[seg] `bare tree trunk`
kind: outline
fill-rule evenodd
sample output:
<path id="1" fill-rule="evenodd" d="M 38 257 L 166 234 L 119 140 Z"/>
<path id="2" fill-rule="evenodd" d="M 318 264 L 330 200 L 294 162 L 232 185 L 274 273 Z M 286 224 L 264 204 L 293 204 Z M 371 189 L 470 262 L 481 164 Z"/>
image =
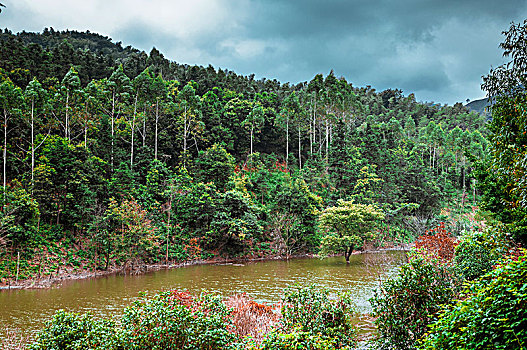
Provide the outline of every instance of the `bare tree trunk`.
<path id="1" fill-rule="evenodd" d="M 350 257 L 352 254 L 353 250 L 353 246 L 349 246 L 351 247 L 345 247 L 345 259 L 347 264 L 351 263 L 350 262 Z"/>
<path id="2" fill-rule="evenodd" d="M 325 152 L 326 161 L 327 163 L 329 156 L 329 121 L 330 120 L 326 119 L 326 153 Z"/>
<path id="3" fill-rule="evenodd" d="M 288 166 L 288 162 L 289 146 L 289 135 L 288 131 L 289 127 L 289 119 L 287 116 L 286 123 L 286 166 Z"/>
<path id="4" fill-rule="evenodd" d="M 253 133 L 254 125 L 252 124 L 251 123 L 250 139 L 250 153 L 252 157 L 253 154 Z"/>
<path id="5" fill-rule="evenodd" d="M 184 168 L 186 164 L 187 148 L 187 143 L 188 131 L 190 122 L 188 121 L 187 123 L 187 107 L 185 103 L 184 112 L 184 118 L 183 143 L 184 143 L 183 148 L 183 164 Z"/>
<path id="6" fill-rule="evenodd" d="M 112 98 L 112 102 L 111 121 L 111 168 L 113 174 L 114 164 L 114 136 L 115 130 L 114 132 L 115 114 L 115 92 L 113 92 Z"/>
<path id="7" fill-rule="evenodd" d="M 298 131 L 298 144 L 299 150 L 298 148 L 299 164 L 299 169 L 303 168 L 302 167 L 301 149 L 301 131 L 300 126 L 299 124 Z"/>
<path id="8" fill-rule="evenodd" d="M 147 112 L 146 105 L 144 109 L 143 120 L 143 125 L 142 142 L 142 146 L 145 147 L 146 145 L 146 122 Z"/>
<path id="9" fill-rule="evenodd" d="M 8 117 L 6 109 L 4 107 L 4 137 L 3 158 L 3 183 L 4 197 L 4 201 L 5 203 L 6 193 L 6 171 L 7 151 L 7 131 Z"/>
<path id="10" fill-rule="evenodd" d="M 66 103 L 65 122 L 65 138 L 69 140 L 69 113 L 68 115 L 69 107 L 69 90 L 67 93 L 66 99 Z"/>
<path id="11" fill-rule="evenodd" d="M 34 179 L 35 157 L 34 136 L 34 98 L 32 98 L 31 113 L 31 192 L 33 195 Z"/>
<path id="12" fill-rule="evenodd" d="M 137 109 L 138 94 L 137 96 L 136 94 L 134 106 L 134 111 L 131 126 L 131 145 L 130 164 L 130 170 L 134 169 L 133 168 L 133 164 L 134 146 L 134 140 L 135 124 Z"/>
<path id="13" fill-rule="evenodd" d="M 167 266 L 168 266 L 169 246 L 170 228 L 171 228 L 170 224 L 171 218 L 171 208 L 172 204 L 173 194 L 172 187 L 170 193 L 170 198 L 168 212 L 167 225 L 167 229 L 166 248 L 166 254 L 165 261 Z"/>
<path id="14" fill-rule="evenodd" d="M 155 126 L 155 139 L 154 143 L 155 153 L 155 158 L 157 161 L 158 157 L 158 129 L 159 111 L 159 98 L 157 98 L 156 101 L 156 107 Z"/>
<path id="15" fill-rule="evenodd" d="M 85 113 L 85 117 L 84 134 L 84 139 L 85 149 L 87 149 L 87 140 L 88 122 L 88 107 L 86 104 Z"/>

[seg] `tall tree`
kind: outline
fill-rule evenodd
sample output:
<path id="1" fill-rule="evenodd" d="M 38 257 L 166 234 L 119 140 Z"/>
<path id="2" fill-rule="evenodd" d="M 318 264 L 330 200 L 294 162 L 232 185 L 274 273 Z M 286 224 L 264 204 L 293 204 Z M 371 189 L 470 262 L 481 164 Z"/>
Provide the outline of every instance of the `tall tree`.
<path id="1" fill-rule="evenodd" d="M 130 98 L 132 91 L 132 85 L 130 80 L 124 73 L 123 66 L 119 65 L 108 79 L 104 81 L 103 86 L 104 91 L 106 91 L 106 98 L 107 104 L 104 104 L 106 113 L 110 116 L 111 132 L 111 139 L 110 162 L 112 171 L 114 167 L 115 128 L 115 123 L 120 117 L 125 108 L 126 104 Z"/>
<path id="2" fill-rule="evenodd" d="M 71 139 L 71 123 L 72 115 L 78 107 L 77 103 L 77 99 L 80 93 L 81 83 L 78 73 L 72 66 L 64 77 L 61 83 L 60 90 L 57 92 L 56 97 L 58 99 L 60 110 L 64 112 L 64 121 L 63 125 L 64 131 L 64 137 L 69 140 Z"/>
<path id="3" fill-rule="evenodd" d="M 2 111 L 3 123 L 3 134 L 4 138 L 3 147 L 3 184 L 4 196 L 5 196 L 7 177 L 7 160 L 8 154 L 7 150 L 8 144 L 8 135 L 11 130 L 9 128 L 9 121 L 14 117 L 21 114 L 21 107 L 23 104 L 23 94 L 20 88 L 16 87 L 10 79 L 5 79 L 0 84 L 0 107 Z"/>
<path id="4" fill-rule="evenodd" d="M 37 79 L 35 78 L 31 81 L 30 81 L 24 92 L 24 97 L 27 105 L 29 105 L 29 115 L 28 121 L 30 125 L 30 141 L 31 163 L 31 190 L 33 190 L 34 182 L 35 156 L 35 152 L 42 144 L 49 133 L 43 139 L 37 146 L 35 143 L 36 124 L 40 113 L 44 112 L 48 103 L 48 97 L 45 90 Z"/>
<path id="5" fill-rule="evenodd" d="M 249 130 L 250 136 L 250 155 L 254 154 L 253 153 L 253 144 L 254 134 L 259 132 L 259 128 L 261 127 L 265 120 L 265 111 L 262 105 L 257 101 L 252 102 L 252 108 L 246 119 L 243 121 L 243 125 Z"/>
<path id="6" fill-rule="evenodd" d="M 167 83 L 163 79 L 161 73 L 153 79 L 151 89 L 156 101 L 155 104 L 155 117 L 154 140 L 154 159 L 158 160 L 158 150 L 159 118 L 163 115 L 167 101 L 168 93 L 167 87 Z"/>
<path id="7" fill-rule="evenodd" d="M 195 138 L 202 128 L 202 124 L 199 117 L 200 115 L 200 98 L 196 95 L 196 91 L 192 83 L 187 83 L 177 95 L 176 102 L 179 108 L 181 129 L 182 129 L 183 149 L 183 164 L 186 165 L 186 159 L 188 156 L 188 141 L 193 137 L 197 143 Z"/>

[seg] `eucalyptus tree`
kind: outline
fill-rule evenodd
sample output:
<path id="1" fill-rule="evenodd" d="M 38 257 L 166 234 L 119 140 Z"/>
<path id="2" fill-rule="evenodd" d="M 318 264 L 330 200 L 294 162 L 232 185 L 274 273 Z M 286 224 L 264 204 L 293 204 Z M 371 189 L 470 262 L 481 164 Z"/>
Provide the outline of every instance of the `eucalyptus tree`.
<path id="1" fill-rule="evenodd" d="M 149 72 L 148 68 L 142 72 L 134 79 L 132 83 L 133 91 L 133 107 L 131 111 L 130 109 L 126 119 L 126 123 L 130 134 L 130 169 L 133 170 L 134 160 L 135 139 L 135 135 L 137 127 L 137 122 L 139 117 L 146 118 L 146 116 L 138 111 L 138 108 L 140 108 L 140 103 L 144 102 L 147 97 L 152 79 Z"/>
<path id="2" fill-rule="evenodd" d="M 159 119 L 163 114 L 166 108 L 167 101 L 168 95 L 167 82 L 162 78 L 161 73 L 152 80 L 151 89 L 152 93 L 155 98 L 155 112 L 154 135 L 154 159 L 157 160 L 158 158 L 158 143 L 159 123 Z"/>
<path id="3" fill-rule="evenodd" d="M 199 134 L 202 129 L 202 123 L 200 119 L 200 106 L 201 102 L 200 98 L 197 94 L 192 82 L 188 82 L 178 93 L 175 101 L 179 110 L 179 116 L 180 126 L 182 130 L 183 148 L 183 164 L 186 165 L 186 159 L 188 156 L 188 141 L 192 138 L 196 139 L 197 134 Z"/>
<path id="4" fill-rule="evenodd" d="M 265 120 L 265 111 L 262 105 L 257 101 L 252 101 L 252 108 L 247 117 L 243 122 L 243 125 L 249 130 L 250 138 L 250 155 L 253 156 L 253 146 L 254 132 L 258 133 L 260 128 Z"/>
<path id="5" fill-rule="evenodd" d="M 3 184 L 4 196 L 5 196 L 7 177 L 7 159 L 8 135 L 10 132 L 9 123 L 12 118 L 21 115 L 21 106 L 23 106 L 23 93 L 21 89 L 15 86 L 11 80 L 5 79 L 0 84 L 0 107 L 2 112 L 4 137 L 3 148 Z"/>
<path id="6" fill-rule="evenodd" d="M 278 123 L 282 125 L 283 129 L 285 123 L 286 148 L 285 155 L 286 163 L 288 166 L 289 150 L 289 128 L 291 123 L 296 117 L 300 115 L 302 110 L 298 96 L 295 91 L 293 91 L 287 95 L 282 104 L 281 112 L 277 115 L 277 119 Z"/>
<path id="7" fill-rule="evenodd" d="M 81 82 L 77 72 L 72 66 L 62 80 L 59 89 L 55 94 L 55 100 L 56 106 L 52 110 L 56 118 L 63 127 L 64 131 L 64 137 L 69 140 L 71 139 L 71 126 L 74 115 L 77 112 L 78 102 L 81 92 Z M 61 122 L 59 116 L 56 115 L 57 112 L 64 112 L 64 122 Z"/>
<path id="8" fill-rule="evenodd" d="M 310 114 L 312 118 L 312 123 L 310 127 L 311 131 L 310 144 L 310 153 L 313 154 L 313 148 L 316 143 L 316 127 L 317 115 L 318 101 L 320 97 L 321 91 L 323 88 L 323 78 L 322 74 L 317 74 L 308 84 L 307 90 L 310 95 Z"/>
<path id="9" fill-rule="evenodd" d="M 29 108 L 28 122 L 30 126 L 30 141 L 31 163 L 31 189 L 33 189 L 34 181 L 35 157 L 35 152 L 43 143 L 49 133 L 45 136 L 37 146 L 35 143 L 35 134 L 36 124 L 39 117 L 48 107 L 48 97 L 46 91 L 38 80 L 35 78 L 29 82 L 24 92 L 24 99 Z"/>
<path id="10" fill-rule="evenodd" d="M 122 65 L 119 65 L 108 79 L 102 81 L 101 87 L 104 95 L 106 96 L 105 103 L 103 104 L 103 108 L 110 118 L 111 132 L 111 139 L 110 162 L 111 169 L 113 170 L 114 166 L 114 150 L 115 144 L 116 122 L 121 116 L 130 98 L 132 91 L 132 84 L 130 79 L 124 73 Z"/>
<path id="11" fill-rule="evenodd" d="M 84 110 L 82 114 L 83 115 L 82 122 L 82 132 L 84 136 L 84 146 L 87 150 L 88 146 L 88 134 L 90 130 L 94 130 L 99 123 L 98 118 L 102 109 L 102 106 L 100 98 L 100 92 L 96 83 L 93 79 L 85 88 L 82 92 L 82 99 Z"/>

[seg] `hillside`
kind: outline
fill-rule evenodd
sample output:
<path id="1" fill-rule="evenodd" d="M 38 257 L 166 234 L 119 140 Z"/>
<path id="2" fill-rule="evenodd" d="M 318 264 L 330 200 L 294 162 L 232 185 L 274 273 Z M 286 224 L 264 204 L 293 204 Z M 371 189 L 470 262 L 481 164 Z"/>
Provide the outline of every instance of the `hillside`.
<path id="1" fill-rule="evenodd" d="M 227 70 L 171 63 L 155 48 L 149 54 L 113 43 L 111 39 L 93 33 L 55 32 L 11 34 L 7 29 L 0 36 L 0 101 L 4 114 L 5 129 L 0 138 L 3 146 L 3 207 L 0 238 L 0 278 L 11 280 L 14 276 L 12 255 L 21 250 L 23 277 L 35 274 L 44 248 L 51 266 L 98 268 L 224 256 L 288 255 L 316 251 L 325 233 L 317 227 L 317 212 L 345 201 L 378 206 L 385 216 L 383 233 L 378 242 L 408 240 L 421 232 L 419 221 L 435 217 L 445 205 L 460 208 L 475 200 L 467 195 L 474 192 L 473 161 L 486 153 L 484 118 L 461 105 L 445 106 L 421 103 L 396 88 L 378 92 L 370 87 L 358 87 L 331 72 L 293 86 L 276 81 L 238 75 Z M 62 255 L 81 245 L 87 256 L 74 260 Z"/>
<path id="2" fill-rule="evenodd" d="M 467 103 L 465 107 L 472 111 L 489 118 L 491 113 L 487 108 L 491 105 L 490 104 L 487 98 L 471 101 Z"/>

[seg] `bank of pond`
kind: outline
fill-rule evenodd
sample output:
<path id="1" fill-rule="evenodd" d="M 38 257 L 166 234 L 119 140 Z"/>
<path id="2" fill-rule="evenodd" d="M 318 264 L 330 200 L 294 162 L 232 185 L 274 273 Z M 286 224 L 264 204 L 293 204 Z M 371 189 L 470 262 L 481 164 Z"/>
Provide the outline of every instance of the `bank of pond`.
<path id="1" fill-rule="evenodd" d="M 20 342 L 19 349 L 326 349 L 378 348 L 383 349 L 460 349 L 462 342 L 490 344 L 502 349 L 520 348 L 526 339 L 527 281 L 527 253 L 519 247 L 484 274 L 463 286 L 456 270 L 461 264 L 444 258 L 444 252 L 438 251 L 433 255 L 430 246 L 408 252 L 390 251 L 353 255 L 348 265 L 341 256 L 322 259 L 299 259 L 241 264 L 199 265 L 138 275 L 115 275 L 79 281 L 70 281 L 50 289 L 6 291 L 0 293 L 0 317 L 3 327 L 3 337 Z M 22 345 L 20 337 L 32 340 Z M 14 333 L 8 329 L 20 329 L 22 333 Z"/>

